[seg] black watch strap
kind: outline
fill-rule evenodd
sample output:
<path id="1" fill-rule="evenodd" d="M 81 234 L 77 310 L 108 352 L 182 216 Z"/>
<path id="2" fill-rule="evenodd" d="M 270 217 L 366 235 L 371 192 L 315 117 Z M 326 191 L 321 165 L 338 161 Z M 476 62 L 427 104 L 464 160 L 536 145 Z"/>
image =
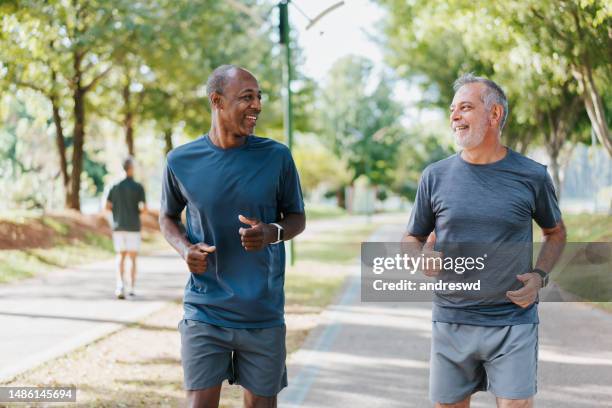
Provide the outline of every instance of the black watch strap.
<path id="1" fill-rule="evenodd" d="M 542 287 L 546 287 L 549 281 L 549 274 L 541 269 L 536 268 L 532 270 L 533 273 L 537 273 L 542 279 Z"/>

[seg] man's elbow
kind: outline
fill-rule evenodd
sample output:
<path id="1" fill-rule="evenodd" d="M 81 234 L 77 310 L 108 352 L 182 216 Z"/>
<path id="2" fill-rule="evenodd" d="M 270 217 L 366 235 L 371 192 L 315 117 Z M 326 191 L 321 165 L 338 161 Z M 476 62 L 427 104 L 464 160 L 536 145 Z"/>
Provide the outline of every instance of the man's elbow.
<path id="1" fill-rule="evenodd" d="M 567 242 L 567 231 L 563 221 L 560 221 L 559 226 L 559 240 L 564 243 Z"/>
<path id="2" fill-rule="evenodd" d="M 544 236 L 545 240 L 549 241 L 553 241 L 565 243 L 567 240 L 567 231 L 563 221 L 561 220 L 553 229 L 544 230 Z"/>
<path id="3" fill-rule="evenodd" d="M 164 233 L 166 225 L 167 222 L 169 217 L 161 211 L 160 210 L 158 218 L 158 222 L 160 227 L 161 232 Z"/>
<path id="4" fill-rule="evenodd" d="M 296 235 L 300 234 L 305 230 L 306 224 L 306 217 L 305 213 L 301 214 L 298 214 L 297 225 L 297 231 Z"/>

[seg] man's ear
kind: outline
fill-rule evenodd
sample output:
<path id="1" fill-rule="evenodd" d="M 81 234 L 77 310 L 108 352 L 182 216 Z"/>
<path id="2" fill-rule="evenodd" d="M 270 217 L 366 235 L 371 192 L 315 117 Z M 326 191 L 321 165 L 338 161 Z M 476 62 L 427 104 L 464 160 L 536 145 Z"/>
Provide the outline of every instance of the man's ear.
<path id="1" fill-rule="evenodd" d="M 210 97 L 211 106 L 215 108 L 215 109 L 222 110 L 223 108 L 223 100 L 222 95 L 216 92 L 213 92 Z"/>
<path id="2" fill-rule="evenodd" d="M 503 114 L 503 108 L 500 104 L 495 104 L 492 106 L 490 119 L 492 124 L 496 122 L 501 127 L 502 118 Z"/>

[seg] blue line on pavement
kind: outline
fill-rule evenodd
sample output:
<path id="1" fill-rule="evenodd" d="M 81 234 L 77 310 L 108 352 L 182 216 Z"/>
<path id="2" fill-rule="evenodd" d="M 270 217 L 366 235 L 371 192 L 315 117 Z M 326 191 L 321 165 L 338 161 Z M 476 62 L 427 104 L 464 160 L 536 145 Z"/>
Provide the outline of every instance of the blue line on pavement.
<path id="1" fill-rule="evenodd" d="M 281 394 L 281 403 L 296 407 L 301 405 L 305 399 L 320 370 L 320 365 L 308 364 L 303 367 L 292 382 L 292 392 L 285 394 Z M 318 351 L 324 351 L 329 350 L 341 328 L 341 323 L 330 323 L 324 330 L 315 344 L 313 350 Z M 349 304 L 357 294 L 360 289 L 360 281 L 359 276 L 350 276 L 351 281 L 348 287 L 343 294 L 341 299 L 338 305 L 343 306 Z"/>

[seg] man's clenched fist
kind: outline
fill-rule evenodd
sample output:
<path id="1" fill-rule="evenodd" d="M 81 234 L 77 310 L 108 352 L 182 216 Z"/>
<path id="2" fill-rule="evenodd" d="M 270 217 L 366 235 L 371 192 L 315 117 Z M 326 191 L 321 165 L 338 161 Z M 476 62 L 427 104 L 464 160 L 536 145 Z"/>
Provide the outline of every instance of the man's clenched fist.
<path id="1" fill-rule="evenodd" d="M 189 268 L 190 272 L 198 274 L 206 272 L 208 262 L 207 259 L 209 254 L 214 252 L 217 248 L 204 243 L 197 243 L 189 246 L 186 250 L 183 256 Z"/>
<path id="2" fill-rule="evenodd" d="M 248 225 L 251 227 L 244 228 L 240 228 L 238 232 L 241 238 L 242 246 L 248 251 L 254 251 L 262 249 L 269 244 L 276 241 L 276 227 L 270 225 L 253 218 L 248 218 L 242 215 L 239 215 L 240 222 Z"/>

